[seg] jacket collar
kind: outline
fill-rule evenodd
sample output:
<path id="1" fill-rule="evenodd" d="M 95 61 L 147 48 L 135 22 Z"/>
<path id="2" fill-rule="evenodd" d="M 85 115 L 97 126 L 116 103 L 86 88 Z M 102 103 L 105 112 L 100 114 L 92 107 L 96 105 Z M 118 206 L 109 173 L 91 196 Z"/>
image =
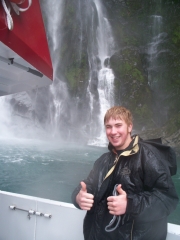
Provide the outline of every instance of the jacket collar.
<path id="1" fill-rule="evenodd" d="M 127 148 L 122 151 L 123 152 L 131 149 L 138 143 L 140 138 L 139 137 L 138 135 L 133 135 L 132 138 L 132 140 Z M 108 147 L 109 151 L 114 152 L 112 153 L 117 154 L 117 152 L 114 146 L 109 142 Z"/>
<path id="2" fill-rule="evenodd" d="M 139 147 L 138 143 L 139 141 L 139 137 L 138 135 L 134 135 L 133 138 L 132 142 L 130 144 L 120 155 L 115 158 L 114 164 L 110 170 L 109 170 L 104 179 L 104 180 L 111 175 L 112 172 L 114 171 L 115 167 L 121 156 L 126 156 L 126 157 L 137 153 L 139 151 Z M 108 148 L 110 150 L 117 155 L 117 153 L 115 149 L 110 142 Z M 133 147 L 130 147 L 131 146 Z"/>

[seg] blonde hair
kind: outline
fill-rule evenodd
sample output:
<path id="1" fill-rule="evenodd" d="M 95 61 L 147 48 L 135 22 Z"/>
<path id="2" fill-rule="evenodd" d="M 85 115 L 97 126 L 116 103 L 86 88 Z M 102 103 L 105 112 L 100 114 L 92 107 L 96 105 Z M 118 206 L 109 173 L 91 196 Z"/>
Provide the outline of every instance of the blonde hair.
<path id="1" fill-rule="evenodd" d="M 114 120 L 119 119 L 124 120 L 128 125 L 133 124 L 133 119 L 132 115 L 130 111 L 124 107 L 120 106 L 115 106 L 113 107 L 108 110 L 107 111 L 104 117 L 104 124 L 111 118 L 116 119 Z"/>

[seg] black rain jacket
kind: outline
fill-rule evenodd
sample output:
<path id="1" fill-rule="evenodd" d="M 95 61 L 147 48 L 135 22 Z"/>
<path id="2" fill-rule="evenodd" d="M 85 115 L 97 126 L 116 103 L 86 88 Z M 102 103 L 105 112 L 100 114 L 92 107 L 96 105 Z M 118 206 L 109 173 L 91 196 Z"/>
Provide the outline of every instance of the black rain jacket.
<path id="1" fill-rule="evenodd" d="M 83 231 L 85 240 L 165 240 L 167 233 L 167 217 L 176 207 L 178 203 L 178 198 L 171 176 L 175 174 L 177 169 L 175 152 L 168 146 L 163 145 L 159 142 L 150 140 L 144 141 L 137 136 L 133 137 L 139 142 L 127 152 L 126 156 L 121 155 L 112 172 L 108 177 L 107 174 L 112 166 L 116 156 L 111 145 L 109 145 L 110 152 L 103 154 L 94 164 L 94 166 L 85 182 L 87 186 L 87 191 L 94 195 L 94 204 L 90 211 L 87 211 L 84 221 Z M 122 184 L 122 188 L 127 194 L 128 203 L 127 204 L 126 213 L 121 216 L 121 220 L 116 230 L 106 233 L 105 228 L 114 216 L 109 213 L 107 206 L 107 197 L 112 195 L 115 184 Z M 72 200 L 75 206 L 79 208 L 76 202 L 76 196 L 82 187 L 79 185 L 74 191 L 72 195 Z"/>

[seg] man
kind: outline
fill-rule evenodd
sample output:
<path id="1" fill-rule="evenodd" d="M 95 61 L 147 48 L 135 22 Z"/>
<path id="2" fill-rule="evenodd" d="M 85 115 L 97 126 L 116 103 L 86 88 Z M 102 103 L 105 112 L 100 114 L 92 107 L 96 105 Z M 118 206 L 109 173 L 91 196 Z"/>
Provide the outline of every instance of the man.
<path id="1" fill-rule="evenodd" d="M 129 110 L 123 107 L 113 107 L 106 112 L 104 119 L 106 134 L 109 141 L 109 151 L 101 156 L 95 163 L 87 179 L 80 183 L 74 191 L 72 195 L 72 201 L 76 207 L 87 211 L 84 221 L 84 236 L 85 240 L 165 240 L 167 232 L 167 216 L 175 209 L 178 202 L 178 198 L 170 175 L 176 174 L 176 160 L 175 155 L 171 148 L 154 141 L 144 141 L 137 136 L 131 136 L 133 125 L 132 120 L 132 116 Z"/>

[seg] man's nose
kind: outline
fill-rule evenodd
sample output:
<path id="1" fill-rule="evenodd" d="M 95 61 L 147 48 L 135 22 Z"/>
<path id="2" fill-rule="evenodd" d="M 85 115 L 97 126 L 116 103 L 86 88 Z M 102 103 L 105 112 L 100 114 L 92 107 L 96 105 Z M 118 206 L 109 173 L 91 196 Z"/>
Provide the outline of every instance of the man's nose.
<path id="1" fill-rule="evenodd" d="M 114 127 L 111 128 L 111 133 L 114 134 L 116 133 L 116 128 Z"/>

